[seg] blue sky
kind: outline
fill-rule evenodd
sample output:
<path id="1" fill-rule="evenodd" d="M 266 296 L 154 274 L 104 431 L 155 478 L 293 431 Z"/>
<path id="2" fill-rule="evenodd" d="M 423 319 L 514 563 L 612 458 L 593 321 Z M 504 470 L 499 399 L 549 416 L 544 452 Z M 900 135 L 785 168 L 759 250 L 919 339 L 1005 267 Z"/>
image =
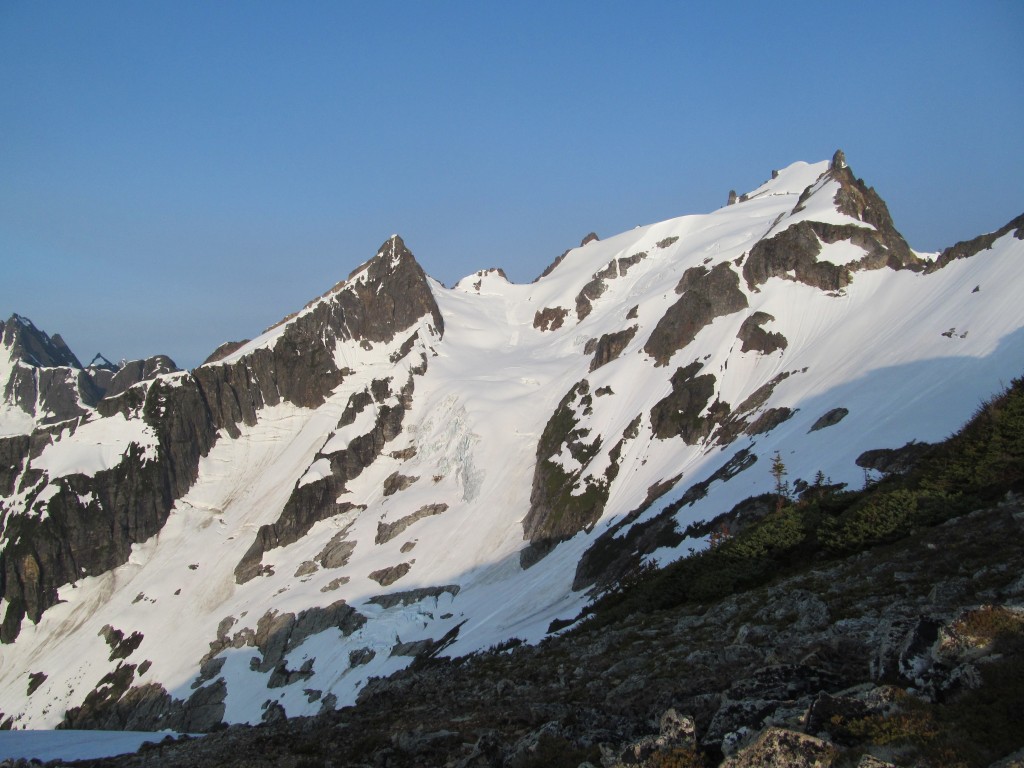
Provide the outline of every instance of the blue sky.
<path id="1" fill-rule="evenodd" d="M 191 368 L 223 340 L 251 337 L 348 274 L 394 232 L 401 234 L 428 273 L 449 285 L 477 269 L 500 265 L 516 282 L 529 281 L 591 229 L 605 236 L 645 223 L 719 208 L 730 188 L 747 191 L 793 160 L 824 160 L 841 146 L 855 172 L 878 190 L 913 248 L 930 251 L 999 227 L 1024 209 L 1024 2 L 705 3 L 272 2 L 7 2 L 0 3 L 0 314 L 24 313 L 50 333 L 60 332 L 84 363 L 98 350 L 115 360 L 164 353 Z"/>

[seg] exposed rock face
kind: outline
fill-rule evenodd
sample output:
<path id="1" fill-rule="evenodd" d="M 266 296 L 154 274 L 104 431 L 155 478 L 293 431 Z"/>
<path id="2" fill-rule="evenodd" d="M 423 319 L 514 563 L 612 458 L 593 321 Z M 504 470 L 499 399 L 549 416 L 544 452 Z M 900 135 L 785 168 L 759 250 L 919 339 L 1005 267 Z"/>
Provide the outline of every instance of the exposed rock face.
<path id="1" fill-rule="evenodd" d="M 580 322 L 592 312 L 592 302 L 604 294 L 608 287 L 608 281 L 626 275 L 630 268 L 648 256 L 647 252 L 639 252 L 626 257 L 622 257 L 612 260 L 603 268 L 593 274 L 591 280 L 582 288 L 575 301 L 577 317 Z"/>
<path id="2" fill-rule="evenodd" d="M 817 431 L 837 424 L 849 414 L 849 410 L 843 407 L 838 407 L 830 410 L 817 419 L 808 432 Z"/>
<path id="3" fill-rule="evenodd" d="M 405 562 L 395 565 L 376 570 L 368 574 L 368 578 L 378 582 L 382 586 L 389 586 L 407 574 L 411 568 L 411 563 Z"/>
<path id="4" fill-rule="evenodd" d="M 543 331 L 553 331 L 558 329 L 563 326 L 564 321 L 568 314 L 568 310 L 561 307 L 548 307 L 537 311 L 534 318 L 533 327 Z"/>
<path id="5" fill-rule="evenodd" d="M 86 415 L 89 407 L 95 405 L 102 396 L 102 392 L 58 334 L 51 337 L 37 328 L 27 318 L 13 314 L 3 326 L 0 335 L 0 354 L 8 354 L 14 366 L 0 396 L 36 419 L 38 424 L 54 424 Z"/>
<path id="6" fill-rule="evenodd" d="M 621 331 L 602 335 L 595 343 L 591 350 L 589 342 L 584 354 L 594 353 L 589 369 L 591 372 L 617 358 L 637 333 L 639 327 L 635 325 Z"/>
<path id="7" fill-rule="evenodd" d="M 20 476 L 29 452 L 30 444 L 30 435 L 18 435 L 0 438 L 0 495 L 8 496 L 14 491 L 16 480 Z"/>
<path id="8" fill-rule="evenodd" d="M 399 535 L 415 522 L 424 518 L 441 514 L 448 509 L 448 505 L 443 503 L 424 505 L 415 512 L 390 523 L 379 522 L 374 544 L 383 544 Z"/>
<path id="9" fill-rule="evenodd" d="M 352 764 L 425 765 L 602 765 L 611 767 L 680 765 L 877 767 L 886 765 L 852 740 L 853 727 L 876 724 L 883 736 L 921 725 L 922 706 L 950 700 L 944 685 L 1000 660 L 998 651 L 974 628 L 1016 625 L 1015 643 L 1021 639 L 1019 609 L 991 605 L 993 601 L 1017 604 L 1024 595 L 1018 547 L 1022 512 L 1014 507 L 978 511 L 898 544 L 831 563 L 722 600 L 661 611 L 552 639 L 541 646 L 502 647 L 469 660 L 435 660 L 367 684 L 355 708 L 253 728 L 233 727 L 200 740 L 179 740 L 153 752 L 104 760 L 103 765 L 138 768 L 158 762 L 164 766 L 272 764 L 292 760 L 299 748 L 311 761 L 332 760 L 341 753 Z M 932 643 L 917 643 L 920 615 L 933 618 Z M 400 644 L 392 652 L 429 652 L 425 645 Z M 349 662 L 356 665 L 375 652 L 361 648 Z M 983 766 L 1005 753 L 996 753 L 978 761 Z M 367 734 L 391 733 L 391 738 L 368 739 Z"/>
<path id="10" fill-rule="evenodd" d="M 873 469 L 883 474 L 907 472 L 927 453 L 932 446 L 928 443 L 911 442 L 899 448 L 893 449 L 885 448 L 866 451 L 859 455 L 856 460 L 856 465 L 867 469 Z"/>
<path id="11" fill-rule="evenodd" d="M 406 606 L 417 603 L 429 598 L 437 598 L 444 594 L 457 595 L 461 589 L 456 583 L 437 587 L 426 587 L 371 597 L 368 602 L 378 605 L 385 609 L 391 608 L 399 605 Z"/>
<path id="12" fill-rule="evenodd" d="M 838 210 L 872 226 L 874 230 L 866 240 L 867 245 L 854 241 L 869 252 L 855 268 L 875 269 L 887 266 L 893 269 L 909 269 L 917 271 L 923 268 L 924 264 L 911 250 L 900 233 L 896 229 L 885 203 L 873 188 L 866 186 L 863 180 L 856 178 L 839 152 L 841 167 L 836 166 L 835 158 L 829 173 L 841 186 L 835 197 L 835 203 Z"/>
<path id="13" fill-rule="evenodd" d="M 524 536 L 532 545 L 520 556 L 523 566 L 532 565 L 558 543 L 595 522 L 600 516 L 607 498 L 608 485 L 604 478 L 587 478 L 583 493 L 575 493 L 585 467 L 601 448 L 600 436 L 587 442 L 590 430 L 578 427 L 580 417 L 593 408 L 588 380 L 584 379 L 576 384 L 564 397 L 546 426 L 539 441 L 529 510 L 523 522 Z M 579 467 L 567 470 L 557 459 L 565 448 Z"/>
<path id="14" fill-rule="evenodd" d="M 355 549 L 357 542 L 346 540 L 347 531 L 341 531 L 333 537 L 317 556 L 316 560 L 322 567 L 330 569 L 342 567 L 346 565 Z"/>
<path id="15" fill-rule="evenodd" d="M 839 750 L 832 744 L 816 737 L 795 731 L 781 728 L 769 728 L 763 732 L 756 742 L 743 749 L 735 756 L 722 763 L 720 768 L 757 768 L 768 765 L 789 768 L 824 768 L 831 765 Z"/>
<path id="16" fill-rule="evenodd" d="M 297 614 L 269 612 L 260 618 L 255 634 L 250 630 L 238 633 L 232 638 L 226 635 L 235 619 L 230 618 L 221 623 L 217 643 L 211 643 L 211 651 L 203 661 L 199 678 L 191 687 L 194 692 L 185 699 L 174 698 L 159 684 L 132 686 L 147 664 L 120 664 L 114 672 L 105 676 L 81 706 L 68 711 L 61 725 L 67 729 L 152 730 L 169 729 L 192 733 L 208 731 L 223 722 L 227 685 L 223 677 L 218 677 L 225 658 L 216 656 L 226 648 L 254 647 L 261 654 L 252 661 L 260 672 L 270 672 L 268 688 L 280 687 L 309 679 L 314 661 L 308 659 L 301 670 L 288 670 L 283 658 L 313 635 L 333 629 L 340 630 L 343 635 L 350 635 L 365 623 L 366 619 L 342 600 L 328 606 L 308 609 Z"/>
<path id="17" fill-rule="evenodd" d="M 119 371 L 119 367 L 107 359 L 102 354 L 97 353 L 86 367 L 86 371 L 92 380 L 97 389 L 105 395 L 114 376 Z"/>
<path id="18" fill-rule="evenodd" d="M 34 326 L 30 319 L 13 314 L 2 327 L 1 343 L 10 350 L 12 357 L 32 366 L 43 368 L 66 367 L 81 369 L 82 365 L 63 340 L 59 334 L 55 334 L 51 337 Z"/>
<path id="19" fill-rule="evenodd" d="M 230 430 L 236 423 L 254 424 L 256 411 L 265 406 L 287 401 L 301 407 L 314 408 L 322 404 L 326 395 L 340 384 L 345 374 L 336 364 L 333 355 L 333 342 L 354 339 L 374 343 L 389 342 L 399 333 L 410 328 L 426 315 L 430 316 L 437 335 L 443 334 L 443 321 L 422 269 L 399 237 L 395 236 L 384 243 L 376 256 L 353 273 L 349 280 L 332 297 L 291 321 L 273 347 L 255 350 L 236 362 L 199 367 L 193 373 L 209 401 L 218 404 L 217 422 Z"/>
<path id="20" fill-rule="evenodd" d="M 333 628 L 341 631 L 343 635 L 350 635 L 366 623 L 366 618 L 341 599 L 325 607 L 315 607 L 304 610 L 297 614 L 289 613 L 279 614 L 272 610 L 259 619 L 256 631 L 251 643 L 260 651 L 261 657 L 257 664 L 258 671 L 267 672 L 279 667 L 283 662 L 285 656 L 300 646 L 310 637 Z"/>
<path id="21" fill-rule="evenodd" d="M 62 724 L 64 728 L 91 730 L 153 730 L 170 729 L 175 731 L 196 733 L 209 731 L 223 720 L 227 687 L 222 678 L 207 686 L 198 689 L 186 699 L 177 699 L 171 696 L 162 685 L 151 683 L 128 688 L 141 665 L 124 664 L 113 675 L 107 675 L 96 690 L 104 693 L 90 695 L 82 705 L 68 711 Z"/>
<path id="22" fill-rule="evenodd" d="M 220 345 L 205 359 L 201 365 L 216 362 L 230 355 L 242 347 L 251 340 L 248 339 L 237 341 L 231 341 L 225 342 Z"/>
<path id="23" fill-rule="evenodd" d="M 675 290 L 681 297 L 673 304 L 659 321 L 645 345 L 644 350 L 655 359 L 658 365 L 666 365 L 673 354 L 693 341 L 699 331 L 711 323 L 715 318 L 741 311 L 748 306 L 747 299 L 739 287 L 739 276 L 724 262 L 716 265 L 710 270 L 703 266 L 693 267 L 685 271 Z"/>
<path id="24" fill-rule="evenodd" d="M 406 476 L 396 471 L 385 480 L 383 486 L 383 496 L 389 496 L 406 489 L 419 479 L 417 476 Z"/>
<path id="25" fill-rule="evenodd" d="M 85 406 L 94 404 L 99 417 L 142 418 L 158 437 L 157 456 L 147 456 L 133 444 L 118 465 L 90 476 L 70 475 L 55 481 L 59 490 L 47 501 L 45 517 L 11 516 L 3 532 L 7 545 L 0 554 L 0 585 L 7 608 L 0 624 L 0 642 L 14 640 L 26 615 L 35 622 L 56 600 L 58 587 L 84 575 L 97 575 L 125 562 L 133 544 L 158 533 L 175 501 L 195 482 L 200 458 L 208 453 L 222 428 L 237 436 L 239 423 L 255 424 L 258 410 L 285 400 L 304 407 L 318 406 L 345 374 L 334 363 L 333 346 L 337 340 L 356 339 L 371 343 L 389 341 L 428 314 L 439 334 L 444 324 L 421 268 L 398 237 L 393 237 L 333 295 L 290 323 L 272 348 L 259 349 L 231 364 L 204 366 L 167 384 L 159 375 L 174 367 L 169 358 L 159 356 L 127 365 L 111 379 L 109 393 L 103 400 L 89 376 L 58 337 L 50 338 L 17 316 L 4 325 L 4 345 L 35 364 L 18 366 L 8 385 L 18 402 L 41 402 L 58 420 L 91 416 Z M 318 520 L 347 509 L 334 501 L 347 478 L 353 477 L 379 454 L 384 443 L 397 435 L 412 388 L 411 377 L 398 402 L 380 406 L 376 427 L 345 450 L 330 457 L 335 474 L 329 481 L 298 487 L 276 524 L 262 527 L 238 571 L 244 581 L 258 573 L 264 549 L 296 541 Z M 11 458 L 0 477 L 0 484 L 39 483 L 43 475 L 25 471 L 25 440 L 4 439 L 0 450 Z M 36 368 L 39 363 L 79 367 Z M 132 386 L 157 376 L 147 387 Z"/>
<path id="26" fill-rule="evenodd" d="M 607 286 L 605 280 L 616 275 L 614 264 L 610 264 L 604 269 L 594 274 L 590 282 L 586 284 L 575 299 L 577 319 L 581 322 L 592 312 L 592 302 L 600 297 L 605 291 Z"/>
<path id="27" fill-rule="evenodd" d="M 884 201 L 852 173 L 840 151 L 836 155 L 826 176 L 840 185 L 833 201 L 839 211 L 871 226 L 839 225 L 805 220 L 792 225 L 780 232 L 755 244 L 743 265 L 743 275 L 748 286 L 752 291 L 772 277 L 792 279 L 828 292 L 841 291 L 851 280 L 851 271 L 883 268 L 920 270 L 925 268 L 924 262 L 914 254 L 896 229 Z M 865 255 L 858 260 L 842 265 L 817 260 L 823 243 L 833 243 L 846 240 L 864 250 Z M 793 212 L 801 211 L 807 198 L 815 190 L 812 185 L 801 196 Z"/>
<path id="28" fill-rule="evenodd" d="M 788 341 L 781 333 L 765 331 L 762 326 L 775 320 L 774 316 L 764 312 L 755 312 L 743 322 L 736 337 L 742 342 L 741 352 L 758 351 L 766 355 L 777 351 L 787 349 Z"/>
<path id="29" fill-rule="evenodd" d="M 832 242 L 855 238 L 866 240 L 862 228 L 850 226 L 844 227 L 805 221 L 791 226 L 770 238 L 763 239 L 754 245 L 743 265 L 743 276 L 749 288 L 753 291 L 773 277 L 795 280 L 828 292 L 840 291 L 851 282 L 850 270 L 845 266 L 818 260 L 822 241 Z"/>
<path id="30" fill-rule="evenodd" d="M 146 380 L 150 380 L 160 375 L 175 372 L 179 370 L 172 359 L 164 355 L 159 355 L 141 360 L 136 360 L 125 363 L 112 378 L 104 393 L 104 397 L 113 397 L 120 394 L 132 386 Z"/>
<path id="31" fill-rule="evenodd" d="M 651 409 L 651 425 L 655 438 L 664 439 L 679 436 L 688 444 L 693 445 L 709 435 L 718 422 L 729 414 L 729 404 L 716 402 L 707 416 L 700 416 L 715 393 L 715 376 L 711 374 L 698 374 L 702 364 L 695 362 L 677 370 L 671 379 L 672 391 Z"/>
<path id="32" fill-rule="evenodd" d="M 100 404 L 102 413 L 141 412 L 142 418 L 152 427 L 158 438 L 158 458 L 151 460 L 133 443 L 119 465 L 92 475 L 72 475 L 59 479 L 59 491 L 48 500 L 46 517 L 11 516 L 3 532 L 8 544 L 0 555 L 4 594 L 9 602 L 0 631 L 0 641 L 9 642 L 17 636 L 23 616 L 37 622 L 44 611 L 56 601 L 58 587 L 86 575 L 97 575 L 126 561 L 134 543 L 148 538 L 161 529 L 175 499 L 182 495 L 195 480 L 199 458 L 210 450 L 217 434 L 196 387 L 167 385 L 157 381 L 145 390 L 134 390 Z M 86 505 L 82 499 L 94 499 Z"/>
<path id="33" fill-rule="evenodd" d="M 252 545 L 235 569 L 236 580 L 240 585 L 254 578 L 261 572 L 262 554 L 268 550 L 296 542 L 311 529 L 316 522 L 338 515 L 355 508 L 350 502 L 337 502 L 338 497 L 345 492 L 347 482 L 356 477 L 383 452 L 385 444 L 399 435 L 407 406 L 391 401 L 390 390 L 380 390 L 377 414 L 373 428 L 367 433 L 351 440 L 346 449 L 325 455 L 319 453 L 315 458 L 329 461 L 331 475 L 305 484 L 297 484 L 277 521 L 271 524 L 261 526 Z M 370 391 L 365 391 L 362 398 L 354 394 L 343 416 L 341 426 L 369 404 Z M 411 375 L 401 395 L 408 403 L 414 386 Z"/>

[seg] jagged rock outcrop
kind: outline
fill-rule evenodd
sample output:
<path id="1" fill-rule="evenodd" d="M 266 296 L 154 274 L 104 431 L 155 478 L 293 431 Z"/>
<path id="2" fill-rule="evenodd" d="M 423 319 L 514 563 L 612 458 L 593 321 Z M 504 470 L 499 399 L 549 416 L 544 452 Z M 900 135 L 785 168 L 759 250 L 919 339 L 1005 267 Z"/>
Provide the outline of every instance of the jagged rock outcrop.
<path id="1" fill-rule="evenodd" d="M 863 228 L 851 226 L 826 225 L 819 222 L 802 221 L 769 238 L 758 241 L 751 250 L 743 265 L 743 275 L 749 289 L 755 290 L 773 277 L 795 280 L 827 292 L 837 292 L 846 287 L 852 279 L 848 266 L 817 260 L 822 248 L 822 242 L 833 242 L 854 238 L 868 244 L 870 237 Z"/>
<path id="2" fill-rule="evenodd" d="M 582 493 L 575 493 L 583 470 L 600 449 L 601 441 L 598 436 L 588 442 L 589 429 L 578 427 L 580 417 L 592 409 L 593 400 L 588 381 L 584 379 L 577 383 L 564 397 L 546 426 L 538 443 L 529 511 L 523 521 L 524 536 L 531 544 L 522 554 L 521 561 L 524 566 L 531 565 L 546 554 L 554 545 L 590 525 L 599 518 L 607 497 L 607 484 L 599 480 L 590 479 L 584 482 L 585 488 Z M 579 467 L 566 469 L 556 458 L 566 449 Z"/>
<path id="3" fill-rule="evenodd" d="M 766 355 L 781 350 L 785 350 L 788 345 L 787 339 L 781 333 L 765 331 L 762 326 L 775 320 L 774 316 L 764 312 L 755 312 L 743 322 L 736 337 L 742 342 L 741 352 L 758 351 Z"/>
<path id="4" fill-rule="evenodd" d="M 96 387 L 105 396 L 108 390 L 110 383 L 115 375 L 119 370 L 119 366 L 114 364 L 98 352 L 86 367 L 85 369 Z"/>
<path id="5" fill-rule="evenodd" d="M 654 436 L 662 440 L 679 436 L 688 444 L 693 445 L 710 435 L 715 426 L 730 413 L 729 404 L 717 401 L 711 407 L 707 415 L 701 415 L 714 395 L 716 378 L 710 373 L 698 374 L 702 366 L 697 361 L 683 368 L 678 368 L 671 378 L 672 391 L 651 408 L 651 425 Z"/>
<path id="6" fill-rule="evenodd" d="M 298 541 L 317 522 L 355 508 L 351 502 L 337 502 L 348 481 L 356 477 L 383 452 L 385 444 L 399 435 L 407 406 L 399 402 L 391 402 L 390 389 L 378 393 L 376 417 L 372 429 L 350 441 L 346 448 L 326 455 L 318 454 L 315 460 L 324 460 L 330 464 L 330 475 L 304 484 L 298 482 L 276 523 L 261 526 L 252 545 L 235 569 L 236 580 L 240 585 L 254 578 L 261 572 L 262 554 L 270 549 Z M 339 426 L 343 425 L 374 400 L 353 396 Z M 412 398 L 413 380 L 411 375 L 402 392 L 403 399 Z M 364 395 L 371 396 L 368 390 Z"/>
<path id="7" fill-rule="evenodd" d="M 29 365 L 42 368 L 65 367 L 81 369 L 82 365 L 58 333 L 51 336 L 40 330 L 29 319 L 13 313 L 3 326 L 1 339 L 3 346 L 8 348 L 13 358 L 20 360 Z"/>
<path id="8" fill-rule="evenodd" d="M 561 307 L 547 307 L 536 312 L 533 323 L 533 327 L 543 331 L 553 331 L 562 327 L 569 311 Z"/>
<path id="9" fill-rule="evenodd" d="M 829 410 L 816 420 L 808 432 L 813 432 L 836 425 L 841 421 L 849 414 L 849 409 L 842 407 L 838 407 Z"/>
<path id="10" fill-rule="evenodd" d="M 8 354 L 13 365 L 0 396 L 34 419 L 39 424 L 54 424 L 86 415 L 89 407 L 96 404 L 102 396 L 101 391 L 59 335 L 50 336 L 36 327 L 29 319 L 13 314 L 2 327 L 0 338 L 0 354 Z"/>
<path id="11" fill-rule="evenodd" d="M 429 598 L 438 598 L 444 594 L 457 595 L 460 591 L 460 586 L 456 584 L 435 587 L 426 587 L 374 596 L 367 601 L 386 609 L 398 606 L 405 606 L 417 603 Z"/>
<path id="12" fill-rule="evenodd" d="M 402 517 L 392 522 L 378 522 L 377 534 L 375 538 L 375 544 L 383 544 L 398 536 L 416 522 L 422 519 L 441 514 L 448 509 L 448 505 L 444 503 L 438 503 L 423 506 L 411 514 Z"/>
<path id="13" fill-rule="evenodd" d="M 115 373 L 104 391 L 104 397 L 115 397 L 136 384 L 153 379 L 160 375 L 177 372 L 179 369 L 171 358 L 165 355 L 159 355 L 140 360 L 128 361 Z"/>
<path id="14" fill-rule="evenodd" d="M 607 289 L 609 281 L 626 275 L 629 269 L 647 257 L 647 252 L 639 252 L 626 257 L 620 257 L 609 262 L 604 267 L 593 274 L 590 281 L 581 289 L 575 299 L 575 305 L 578 322 L 583 320 L 592 312 L 592 302 L 602 296 Z"/>
<path id="15" fill-rule="evenodd" d="M 427 314 L 438 337 L 443 334 L 443 319 L 431 292 L 425 273 L 397 234 L 383 244 L 375 257 L 353 272 L 348 281 L 327 298 L 289 321 L 273 346 L 256 349 L 236 361 L 205 365 L 192 372 L 211 405 L 218 424 L 232 431 L 237 423 L 254 424 L 257 410 L 286 400 L 301 407 L 315 408 L 342 382 L 346 372 L 338 367 L 333 355 L 334 344 L 339 341 L 357 340 L 372 344 L 392 341 L 397 334 L 410 328 Z"/>
<path id="16" fill-rule="evenodd" d="M 202 365 L 217 362 L 230 355 L 250 342 L 250 338 L 237 341 L 228 341 L 221 344 L 203 361 Z"/>
<path id="17" fill-rule="evenodd" d="M 634 325 L 629 328 L 613 333 L 603 334 L 600 338 L 587 343 L 584 350 L 584 354 L 594 354 L 589 369 L 590 373 L 617 358 L 636 335 L 639 326 Z"/>
<path id="18" fill-rule="evenodd" d="M 776 277 L 795 280 L 828 292 L 841 291 L 852 279 L 851 271 L 881 268 L 923 270 L 926 264 L 913 253 L 894 225 L 886 205 L 874 190 L 855 177 L 838 152 L 826 176 L 839 185 L 834 202 L 837 210 L 870 226 L 866 227 L 850 224 L 834 224 L 809 220 L 798 221 L 779 232 L 756 243 L 743 264 L 744 279 L 751 290 L 756 290 L 769 279 Z M 865 255 L 859 259 L 845 264 L 836 264 L 818 259 L 823 243 L 829 244 L 845 240 L 863 249 Z M 804 192 L 794 209 L 794 213 L 800 212 L 817 187 L 811 186 Z"/>

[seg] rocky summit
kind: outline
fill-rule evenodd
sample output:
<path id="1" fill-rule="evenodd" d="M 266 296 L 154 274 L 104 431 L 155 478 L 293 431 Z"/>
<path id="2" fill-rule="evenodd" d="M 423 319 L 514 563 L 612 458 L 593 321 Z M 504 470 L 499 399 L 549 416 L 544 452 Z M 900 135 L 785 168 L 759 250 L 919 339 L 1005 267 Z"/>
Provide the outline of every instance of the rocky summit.
<path id="1" fill-rule="evenodd" d="M 166 355 L 114 364 L 99 355 L 85 368 L 62 340 L 16 314 L 4 325 L 0 355 L 0 726 L 16 729 L 170 730 L 210 736 L 159 742 L 118 765 L 814 765 L 987 764 L 1020 748 L 1001 715 L 1020 677 L 1021 585 L 1017 388 L 1024 348 L 1020 261 L 1024 256 L 1024 216 L 938 253 L 918 253 L 901 237 L 881 197 L 837 154 L 830 162 L 793 164 L 717 211 L 647 225 L 607 238 L 589 234 L 528 285 L 512 284 L 500 269 L 483 270 L 448 288 L 429 277 L 397 234 L 329 291 L 251 340 L 224 343 L 193 371 L 180 371 Z M 989 726 L 968 719 L 967 708 L 987 714 Z"/>

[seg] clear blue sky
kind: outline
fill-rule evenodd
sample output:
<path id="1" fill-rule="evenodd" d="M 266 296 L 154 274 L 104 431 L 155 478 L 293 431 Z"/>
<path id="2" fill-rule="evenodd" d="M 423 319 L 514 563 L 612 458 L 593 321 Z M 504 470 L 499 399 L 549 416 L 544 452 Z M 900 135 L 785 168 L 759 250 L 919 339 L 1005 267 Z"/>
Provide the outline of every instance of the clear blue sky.
<path id="1" fill-rule="evenodd" d="M 747 191 L 793 160 L 824 160 L 842 146 L 854 171 L 881 193 L 912 248 L 934 250 L 998 227 L 1024 210 L 1024 2 L 698 3 L 665 2 L 40 2 L 0 1 L 0 314 L 22 313 L 49 332 L 60 332 L 84 363 L 98 350 L 115 359 L 165 353 L 191 368 L 223 340 L 252 336 L 345 276 L 392 233 L 400 233 L 428 273 L 449 285 L 476 269 L 501 265 L 515 282 L 532 280 L 550 261 L 592 229 L 604 237 L 640 224 L 719 208 L 730 188 Z"/>

